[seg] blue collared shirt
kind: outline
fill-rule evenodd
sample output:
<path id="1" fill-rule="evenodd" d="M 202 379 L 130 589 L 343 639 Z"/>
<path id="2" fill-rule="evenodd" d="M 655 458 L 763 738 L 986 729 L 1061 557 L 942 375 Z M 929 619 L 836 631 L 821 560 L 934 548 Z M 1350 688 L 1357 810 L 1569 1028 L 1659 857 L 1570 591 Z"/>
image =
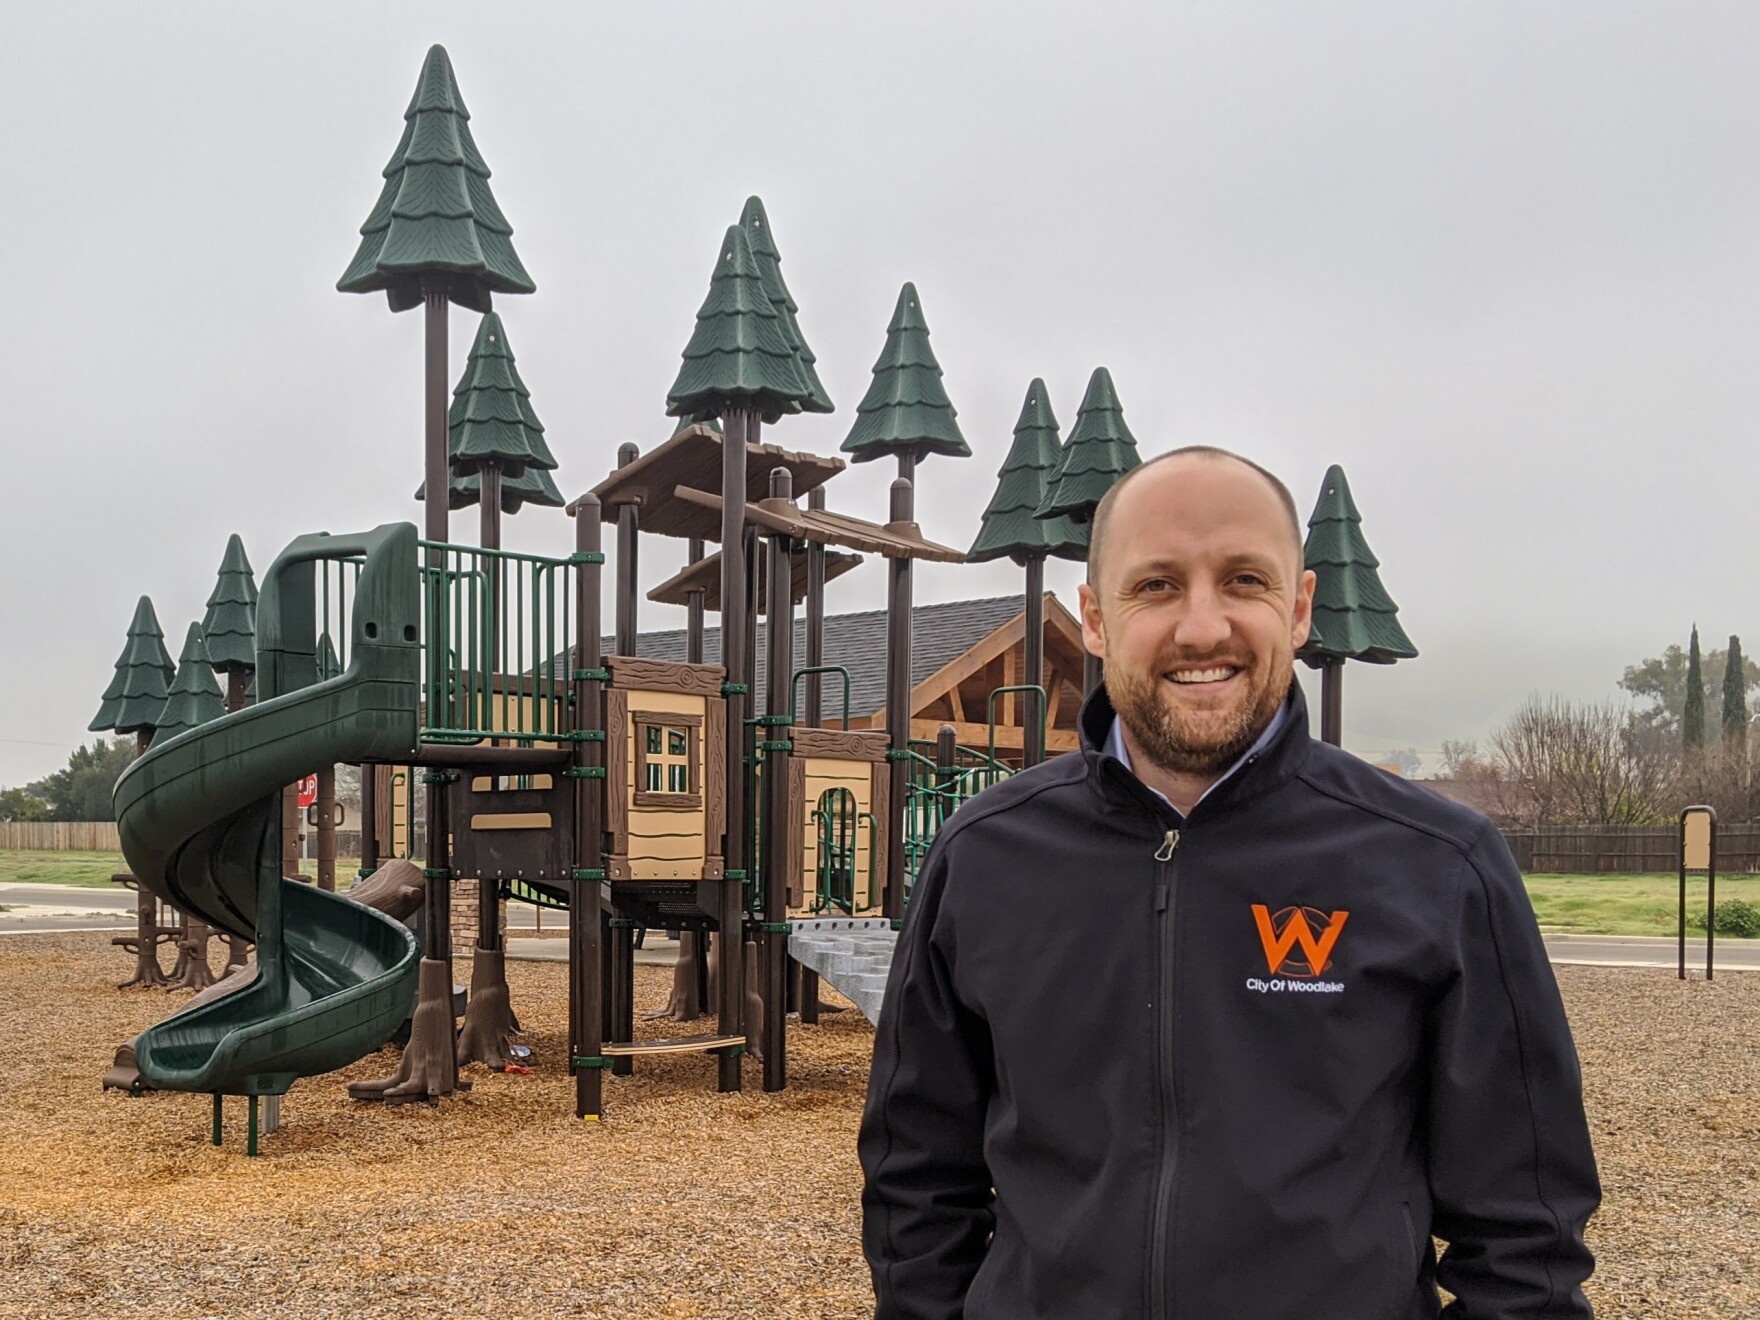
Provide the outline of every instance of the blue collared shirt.
<path id="1" fill-rule="evenodd" d="M 1233 776 L 1272 742 L 1283 726 L 1288 716 L 1290 701 L 1286 699 L 1255 743 L 1200 795 L 1199 803 L 1224 782 Z M 1134 771 L 1119 717 L 1115 715 L 1103 751 L 1118 760 L 1129 773 Z M 1144 786 L 1165 802 L 1179 814 L 1165 794 L 1145 783 Z"/>

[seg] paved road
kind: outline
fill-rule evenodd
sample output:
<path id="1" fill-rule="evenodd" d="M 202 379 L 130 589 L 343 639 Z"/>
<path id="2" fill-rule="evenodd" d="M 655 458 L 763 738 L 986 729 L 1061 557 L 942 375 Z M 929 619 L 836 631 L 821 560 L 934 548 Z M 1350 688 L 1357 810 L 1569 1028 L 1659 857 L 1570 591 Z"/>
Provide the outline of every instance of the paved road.
<path id="1" fill-rule="evenodd" d="M 1677 968 L 1677 942 L 1674 938 L 1624 937 L 1593 935 L 1549 935 L 1544 936 L 1550 959 L 1556 964 Z M 1714 969 L 1760 971 L 1760 940 L 1721 938 L 1716 941 L 1714 949 Z M 1687 964 L 1690 971 L 1696 967 L 1702 974 L 1705 964 L 1705 943 L 1703 937 L 1689 933 L 1687 944 Z"/>

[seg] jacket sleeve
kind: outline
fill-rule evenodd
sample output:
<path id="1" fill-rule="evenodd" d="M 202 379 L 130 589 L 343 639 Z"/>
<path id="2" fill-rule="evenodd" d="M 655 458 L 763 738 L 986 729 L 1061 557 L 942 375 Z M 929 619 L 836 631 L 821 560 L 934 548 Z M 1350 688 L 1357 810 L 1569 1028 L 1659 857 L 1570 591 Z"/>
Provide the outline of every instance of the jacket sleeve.
<path id="1" fill-rule="evenodd" d="M 1582 1099 L 1581 1076 L 1563 1005 L 1519 871 L 1500 837 L 1487 823 L 1467 859 L 1452 940 L 1455 974 L 1430 1019 L 1429 1159 L 1435 1233 L 1448 1244 L 1437 1268 L 1437 1281 L 1457 1298 L 1443 1312 L 1448 1320 L 1586 1320 L 1593 1314 L 1580 1286 L 1594 1267 L 1583 1237 L 1586 1222 L 1599 1204 L 1600 1190 Z"/>
<path id="2" fill-rule="evenodd" d="M 876 1320 L 959 1320 L 966 1293 L 986 1254 L 994 1220 L 992 1182 L 983 1154 L 984 1123 L 993 1080 L 988 1033 L 981 1019 L 960 1003 L 953 988 L 954 925 L 947 911 L 948 833 L 942 833 L 917 880 L 895 952 L 877 1033 L 858 1150 L 865 1175 L 863 1241 L 877 1298 Z"/>

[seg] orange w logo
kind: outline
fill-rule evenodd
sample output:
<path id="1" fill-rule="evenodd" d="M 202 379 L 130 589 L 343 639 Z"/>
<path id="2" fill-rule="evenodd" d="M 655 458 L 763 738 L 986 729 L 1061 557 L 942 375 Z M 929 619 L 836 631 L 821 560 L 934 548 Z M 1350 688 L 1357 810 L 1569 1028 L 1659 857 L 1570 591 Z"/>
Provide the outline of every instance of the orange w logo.
<path id="1" fill-rule="evenodd" d="M 1272 914 L 1264 904 L 1252 904 L 1252 911 L 1271 975 L 1301 978 L 1318 978 L 1330 965 L 1330 955 L 1349 916 L 1348 911 L 1336 910 L 1328 916 L 1313 907 L 1289 906 Z M 1292 952 L 1299 945 L 1306 962 L 1290 958 Z"/>

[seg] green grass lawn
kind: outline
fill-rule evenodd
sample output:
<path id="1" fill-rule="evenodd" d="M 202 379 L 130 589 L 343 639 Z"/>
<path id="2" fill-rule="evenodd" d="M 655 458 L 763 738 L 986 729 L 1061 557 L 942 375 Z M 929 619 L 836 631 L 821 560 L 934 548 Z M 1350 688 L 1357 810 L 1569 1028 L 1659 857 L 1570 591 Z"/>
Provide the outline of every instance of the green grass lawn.
<path id="1" fill-rule="evenodd" d="M 100 888 L 111 887 L 111 875 L 129 869 L 121 853 L 96 852 L 0 850 L 0 883 L 48 884 Z M 339 886 L 345 888 L 351 883 L 358 865 L 356 859 L 338 859 L 337 867 Z M 316 860 L 306 860 L 304 870 L 307 875 L 316 875 Z"/>
<path id="2" fill-rule="evenodd" d="M 1670 936 L 1676 932 L 1677 876 L 1670 874 L 1534 875 L 1525 878 L 1531 902 L 1542 928 L 1563 933 Z M 0 882 L 108 887 L 112 873 L 127 869 L 121 854 L 84 852 L 41 852 L 0 850 Z M 1717 890 L 1720 901 L 1740 898 L 1760 905 L 1760 876 L 1720 877 Z M 1689 878 L 1689 913 L 1703 913 L 1705 905 L 1704 877 Z M 353 859 L 338 859 L 338 881 L 344 889 L 352 882 L 357 864 Z M 305 873 L 315 875 L 316 861 L 306 861 Z"/>
<path id="3" fill-rule="evenodd" d="M 111 875 L 128 867 L 120 853 L 96 852 L 0 850 L 0 882 L 63 885 L 102 888 L 111 887 Z"/>
<path id="4" fill-rule="evenodd" d="M 1542 928 L 1563 933 L 1670 936 L 1677 932 L 1678 874 L 1532 875 L 1525 877 L 1529 897 Z M 1760 875 L 1718 878 L 1717 895 L 1720 904 L 1733 898 L 1760 904 Z M 1706 884 L 1704 876 L 1688 876 L 1688 918 L 1704 914 L 1706 903 Z M 1696 933 L 1689 923 L 1689 934 Z"/>

